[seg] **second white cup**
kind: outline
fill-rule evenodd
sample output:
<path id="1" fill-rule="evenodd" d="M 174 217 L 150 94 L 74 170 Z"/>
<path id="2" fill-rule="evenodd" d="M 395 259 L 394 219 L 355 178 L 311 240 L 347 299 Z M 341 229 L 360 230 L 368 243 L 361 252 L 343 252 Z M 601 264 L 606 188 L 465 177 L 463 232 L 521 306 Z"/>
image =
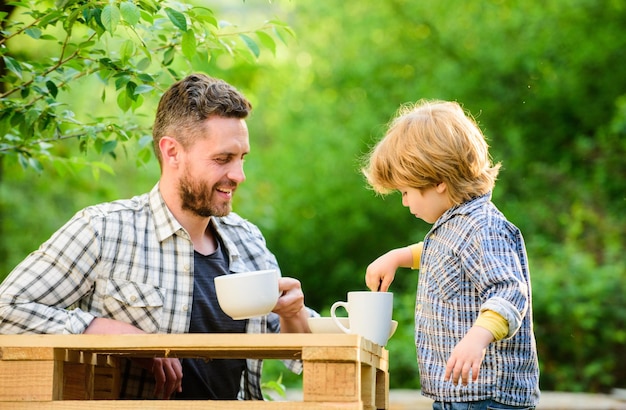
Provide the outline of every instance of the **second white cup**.
<path id="1" fill-rule="evenodd" d="M 337 301 L 331 306 L 330 313 L 333 320 L 342 331 L 349 334 L 358 334 L 381 346 L 385 346 L 389 338 L 392 324 L 393 298 L 393 293 L 389 292 L 353 291 L 347 293 L 347 302 L 341 301 Z M 336 308 L 342 307 L 348 311 L 349 329 L 344 326 L 336 315 Z"/>

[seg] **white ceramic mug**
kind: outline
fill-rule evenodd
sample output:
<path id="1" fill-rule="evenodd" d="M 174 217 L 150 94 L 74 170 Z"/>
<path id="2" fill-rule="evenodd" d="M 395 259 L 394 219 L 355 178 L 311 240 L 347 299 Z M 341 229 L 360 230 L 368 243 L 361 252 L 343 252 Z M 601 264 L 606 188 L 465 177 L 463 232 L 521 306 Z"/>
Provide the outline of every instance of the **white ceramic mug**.
<path id="1" fill-rule="evenodd" d="M 341 301 L 337 301 L 331 306 L 330 313 L 336 325 L 344 332 L 350 334 L 358 334 L 381 346 L 385 346 L 390 336 L 390 332 L 392 324 L 393 294 L 389 292 L 354 291 L 347 294 L 347 302 Z M 345 327 L 336 315 L 336 308 L 343 307 L 348 312 L 349 328 Z"/>
<path id="2" fill-rule="evenodd" d="M 228 315 L 235 320 L 248 319 L 252 317 L 268 315 L 275 306 L 279 298 L 279 284 L 280 274 L 278 270 L 274 269 L 267 270 L 263 270 L 239 273 L 232 273 L 225 275 L 218 276 L 214 279 L 217 298 L 221 309 Z"/>

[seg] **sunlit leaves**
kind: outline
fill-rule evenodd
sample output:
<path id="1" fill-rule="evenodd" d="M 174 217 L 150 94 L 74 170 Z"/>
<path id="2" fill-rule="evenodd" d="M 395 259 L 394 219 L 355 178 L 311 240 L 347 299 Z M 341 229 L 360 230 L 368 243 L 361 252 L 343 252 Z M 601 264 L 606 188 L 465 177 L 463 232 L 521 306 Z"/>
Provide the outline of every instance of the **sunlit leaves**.
<path id="1" fill-rule="evenodd" d="M 195 55 L 197 46 L 195 34 L 192 30 L 188 30 L 183 33 L 181 42 L 181 46 L 183 54 L 187 59 L 191 59 Z"/>
<path id="2" fill-rule="evenodd" d="M 260 42 L 264 47 L 268 49 L 274 54 L 276 53 L 276 44 L 274 40 L 271 36 L 264 32 L 260 30 L 259 30 L 255 32 Z"/>
<path id="3" fill-rule="evenodd" d="M 149 133 L 136 126 L 137 120 L 133 115 L 145 115 L 140 111 L 146 99 L 157 100 L 167 85 L 192 71 L 211 71 L 210 63 L 223 54 L 254 63 L 265 48 L 275 55 L 277 42 L 283 42 L 290 29 L 280 21 L 267 22 L 253 29 L 245 29 L 229 23 L 220 24 L 210 8 L 160 0 L 57 0 L 52 7 L 45 2 L 23 3 L 25 20 L 4 20 L 4 37 L 0 37 L 0 53 L 5 71 L 2 75 L 4 88 L 0 93 L 0 155 L 20 155 L 20 164 L 40 171 L 43 163 L 59 166 L 54 150 L 43 146 L 67 139 L 79 139 L 81 151 L 94 151 L 102 155 L 114 155 L 126 141 L 136 140 Z M 107 110 L 112 117 L 106 119 L 89 110 L 85 113 L 68 103 L 65 94 L 86 84 L 92 76 L 103 88 L 94 91 L 92 102 L 98 111 Z M 13 52 L 11 44 L 20 44 L 22 36 L 32 43 L 47 40 L 44 53 Z M 152 149 L 143 149 L 140 161 L 145 163 Z M 103 127 L 104 123 L 117 125 Z"/>
<path id="4" fill-rule="evenodd" d="M 185 17 L 184 14 L 173 9 L 169 7 L 165 9 L 167 15 L 172 23 L 183 32 L 187 31 L 187 22 Z"/>
<path id="5" fill-rule="evenodd" d="M 121 20 L 121 14 L 119 8 L 115 5 L 110 4 L 105 6 L 102 10 L 101 21 L 106 30 L 113 34 Z"/>
<path id="6" fill-rule="evenodd" d="M 129 1 L 125 1 L 120 4 L 120 11 L 121 15 L 125 22 L 132 26 L 136 25 L 139 21 L 140 17 L 140 13 L 139 9 L 133 2 Z"/>
<path id="7" fill-rule="evenodd" d="M 22 77 L 22 69 L 21 65 L 18 61 L 13 58 L 8 56 L 3 57 L 6 68 L 9 70 L 19 78 L 21 79 Z"/>
<path id="8" fill-rule="evenodd" d="M 259 57 L 260 53 L 260 50 L 256 42 L 246 34 L 240 34 L 239 36 L 256 57 Z"/>

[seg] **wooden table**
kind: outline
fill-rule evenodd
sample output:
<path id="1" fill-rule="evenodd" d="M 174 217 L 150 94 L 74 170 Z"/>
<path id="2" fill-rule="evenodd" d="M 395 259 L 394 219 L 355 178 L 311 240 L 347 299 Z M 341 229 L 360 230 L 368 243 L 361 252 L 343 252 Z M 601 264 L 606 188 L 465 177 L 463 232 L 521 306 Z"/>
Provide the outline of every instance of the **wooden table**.
<path id="1" fill-rule="evenodd" d="M 383 348 L 357 335 L 336 334 L 153 334 L 146 335 L 0 335 L 0 409 L 8 409 L 151 409 L 187 409 L 203 408 L 220 409 L 313 409 L 328 408 L 351 409 L 389 409 L 388 352 Z M 303 363 L 303 401 L 212 401 L 208 407 L 206 401 L 158 400 L 151 401 L 117 400 L 119 389 L 119 368 L 117 364 L 121 357 L 166 357 L 280 359 L 301 359 Z M 88 405 L 84 400 L 91 400 Z"/>

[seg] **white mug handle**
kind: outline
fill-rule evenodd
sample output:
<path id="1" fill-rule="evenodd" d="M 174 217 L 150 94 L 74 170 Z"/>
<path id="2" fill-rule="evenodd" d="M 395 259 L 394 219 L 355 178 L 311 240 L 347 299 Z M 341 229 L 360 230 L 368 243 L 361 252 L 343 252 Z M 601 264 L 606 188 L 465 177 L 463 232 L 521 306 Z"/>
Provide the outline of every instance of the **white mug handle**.
<path id="1" fill-rule="evenodd" d="M 348 313 L 349 315 L 348 303 L 346 302 L 339 301 L 337 302 L 336 302 L 332 305 L 330 310 L 331 316 L 335 324 L 345 333 L 350 334 L 351 330 L 345 327 L 339 320 L 335 313 L 336 309 L 339 307 L 343 307 Z"/>

